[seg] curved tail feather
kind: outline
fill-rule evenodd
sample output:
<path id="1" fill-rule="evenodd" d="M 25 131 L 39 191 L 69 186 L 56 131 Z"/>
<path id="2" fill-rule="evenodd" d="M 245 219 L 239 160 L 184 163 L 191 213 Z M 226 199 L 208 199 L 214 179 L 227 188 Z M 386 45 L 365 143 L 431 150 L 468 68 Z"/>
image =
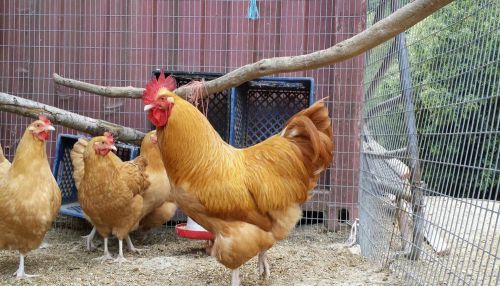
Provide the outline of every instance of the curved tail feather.
<path id="1" fill-rule="evenodd" d="M 282 132 L 281 136 L 288 139 L 296 145 L 302 154 L 304 163 L 306 167 L 310 172 L 310 177 L 317 177 L 321 171 L 325 170 L 330 164 L 333 158 L 333 146 L 331 120 L 328 114 L 328 110 L 324 102 L 321 100 L 315 103 L 310 107 L 296 114 L 287 122 L 286 126 Z"/>

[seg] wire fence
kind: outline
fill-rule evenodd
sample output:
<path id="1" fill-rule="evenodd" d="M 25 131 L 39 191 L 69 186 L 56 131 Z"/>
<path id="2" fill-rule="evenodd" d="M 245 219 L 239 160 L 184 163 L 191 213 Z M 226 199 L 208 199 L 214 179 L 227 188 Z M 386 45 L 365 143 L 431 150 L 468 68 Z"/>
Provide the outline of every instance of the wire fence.
<path id="1" fill-rule="evenodd" d="M 83 1 L 43 0 L 7 0 L 0 2 L 0 85 L 0 91 L 30 99 L 83 115 L 146 131 L 150 129 L 139 100 L 106 98 L 54 85 L 51 74 L 55 72 L 65 77 L 105 86 L 129 86 L 144 87 L 154 69 L 192 73 L 226 73 L 241 66 L 264 58 L 299 55 L 327 48 L 364 30 L 366 9 L 366 1 L 296 0 L 257 0 L 259 17 L 248 17 L 250 0 L 223 1 L 217 0 L 192 1 L 142 0 L 112 1 L 88 0 Z M 363 91 L 363 56 L 333 66 L 307 71 L 276 75 L 289 77 L 298 76 L 312 77 L 314 81 L 313 92 L 316 99 L 325 98 L 331 112 L 336 142 L 334 163 L 324 173 L 312 198 L 304 207 L 304 218 L 301 223 L 327 225 L 329 229 L 335 229 L 357 216 L 359 157 L 359 123 Z M 8 159 L 12 160 L 19 140 L 30 119 L 0 111 L 0 140 Z M 52 136 L 48 150 L 51 163 L 55 158 L 56 136 Z M 57 133 L 75 134 L 79 132 L 57 125 Z"/>
<path id="2" fill-rule="evenodd" d="M 498 285 L 500 268 L 499 250 L 500 238 L 500 170 L 499 166 L 500 148 L 500 64 L 500 3 L 496 0 L 462 0 L 454 2 L 406 32 L 366 53 L 364 77 L 365 94 L 361 136 L 360 205 L 360 243 L 364 254 L 395 271 L 412 285 Z M 409 1 L 394 0 L 369 0 L 367 4 L 367 26 L 372 25 Z"/>

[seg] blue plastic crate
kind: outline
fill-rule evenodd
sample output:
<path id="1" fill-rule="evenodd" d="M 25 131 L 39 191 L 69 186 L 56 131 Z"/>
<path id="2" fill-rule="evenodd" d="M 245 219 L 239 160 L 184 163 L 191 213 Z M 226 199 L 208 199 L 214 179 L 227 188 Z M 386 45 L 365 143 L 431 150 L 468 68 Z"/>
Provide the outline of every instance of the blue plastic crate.
<path id="1" fill-rule="evenodd" d="M 209 101 L 207 118 L 212 125 L 220 135 L 224 141 L 229 142 L 230 112 L 231 105 L 230 104 L 230 90 L 225 90 L 209 96 Z M 166 76 L 171 75 L 176 79 L 177 87 L 187 84 L 193 80 L 201 80 L 203 79 L 207 81 L 217 78 L 223 75 L 223 73 L 212 73 L 192 72 L 170 71 L 164 71 Z M 160 74 L 160 70 L 158 69 L 153 71 L 153 73 L 157 78 Z M 199 108 L 201 112 L 201 106 Z"/>
<path id="2" fill-rule="evenodd" d="M 232 89 L 231 98 L 230 139 L 230 144 L 238 148 L 242 148 L 254 145 L 281 131 L 288 119 L 298 112 L 311 105 L 314 101 L 314 82 L 313 78 L 303 77 L 285 78 L 273 77 L 263 77 L 245 83 L 237 87 Z"/>
<path id="3" fill-rule="evenodd" d="M 73 168 L 70 156 L 70 152 L 74 144 L 83 136 L 79 136 L 70 134 L 59 134 L 57 138 L 56 149 L 56 157 L 53 164 L 53 174 L 60 188 L 62 196 L 62 205 L 59 212 L 64 215 L 82 218 L 84 218 L 83 212 L 80 207 L 77 196 L 77 192 L 73 177 Z M 116 154 L 123 160 L 126 161 L 133 159 L 139 155 L 139 149 L 137 146 L 121 143 L 116 143 L 117 150 Z"/>

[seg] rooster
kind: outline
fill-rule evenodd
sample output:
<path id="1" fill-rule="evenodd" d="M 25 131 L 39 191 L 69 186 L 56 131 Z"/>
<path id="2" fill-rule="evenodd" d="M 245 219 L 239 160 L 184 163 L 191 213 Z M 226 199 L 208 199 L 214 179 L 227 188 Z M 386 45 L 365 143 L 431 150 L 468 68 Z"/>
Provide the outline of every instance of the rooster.
<path id="1" fill-rule="evenodd" d="M 141 144 L 140 155 L 146 158 L 148 162 L 145 172 L 151 185 L 143 192 L 143 207 L 139 227 L 142 230 L 148 230 L 162 225 L 175 215 L 176 207 L 170 192 L 170 184 L 163 165 L 162 161 L 158 160 L 160 153 L 157 143 L 156 131 L 154 130 L 146 134 Z M 71 154 L 73 162 L 76 167 L 74 172 L 77 188 L 83 174 L 83 168 L 78 168 L 83 164 L 82 159 L 79 160 L 78 152 L 73 151 Z M 87 250 L 93 250 L 92 240 L 96 232 L 95 226 L 89 235 L 85 236 Z M 84 139 L 80 139 L 80 142 L 76 144 L 74 150 L 79 149 L 78 145 L 82 146 L 86 144 Z M 115 157 L 113 153 L 108 155 Z"/>
<path id="2" fill-rule="evenodd" d="M 78 192 L 78 200 L 87 217 L 104 239 L 104 255 L 98 259 L 104 261 L 112 259 L 108 249 L 108 238 L 111 234 L 117 237 L 119 241 L 119 255 L 114 261 L 120 263 L 127 261 L 123 255 L 123 242 L 125 238 L 131 251 L 138 251 L 133 245 L 128 234 L 137 227 L 142 214 L 143 204 L 143 199 L 142 195 L 149 185 L 145 171 L 148 161 L 140 155 L 132 161 L 124 162 L 111 151 L 116 151 L 112 134 L 107 132 L 102 136 L 94 137 L 88 142 L 84 139 L 80 139 L 74 146 L 71 152 L 71 157 L 74 168 L 73 175 Z"/>
<path id="3" fill-rule="evenodd" d="M 21 138 L 11 166 L 2 154 L 0 158 L 0 165 L 9 169 L 4 169 L 0 186 L 0 249 L 18 250 L 20 254 L 20 262 L 18 270 L 14 274 L 17 279 L 22 279 L 37 276 L 25 274 L 24 259 L 28 252 L 39 247 L 46 233 L 50 228 L 56 216 L 61 205 L 61 192 L 51 172 L 46 151 L 46 141 L 49 137 L 49 132 L 56 130 L 45 116 L 39 116 L 40 118 L 29 125 Z"/>
<path id="4" fill-rule="evenodd" d="M 162 73 L 159 78 L 155 78 L 147 84 L 143 97 L 148 119 L 156 126 L 159 146 L 163 162 L 173 188 L 174 198 L 179 208 L 203 227 L 216 235 L 210 252 L 219 262 L 232 270 L 232 285 L 240 285 L 239 267 L 258 254 L 259 274 L 268 277 L 270 272 L 266 252 L 276 241 L 283 240 L 301 217 L 301 204 L 307 200 L 312 189 L 316 186 L 320 173 L 330 165 L 333 155 L 331 120 L 328 115 L 328 111 L 322 100 L 292 117 L 281 132 L 256 145 L 242 149 L 237 149 L 225 143 L 203 115 L 191 104 L 174 93 L 175 81 L 170 75 L 167 79 Z"/>

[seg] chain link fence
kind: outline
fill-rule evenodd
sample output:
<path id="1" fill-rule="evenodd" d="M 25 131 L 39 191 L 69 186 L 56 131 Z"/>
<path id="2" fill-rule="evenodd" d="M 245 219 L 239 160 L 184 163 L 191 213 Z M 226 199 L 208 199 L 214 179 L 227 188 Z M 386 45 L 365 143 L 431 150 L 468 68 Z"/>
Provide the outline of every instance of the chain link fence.
<path id="1" fill-rule="evenodd" d="M 500 146 L 499 90 L 500 72 L 500 5 L 498 0 L 461 0 L 454 2 L 406 32 L 366 53 L 364 79 L 365 90 L 361 137 L 360 208 L 360 245 L 364 254 L 396 272 L 412 285 L 499 285 L 500 262 L 498 249 L 500 242 L 500 170 L 499 166 Z M 396 0 L 369 0 L 367 4 L 367 26 L 372 25 L 408 2 Z"/>

